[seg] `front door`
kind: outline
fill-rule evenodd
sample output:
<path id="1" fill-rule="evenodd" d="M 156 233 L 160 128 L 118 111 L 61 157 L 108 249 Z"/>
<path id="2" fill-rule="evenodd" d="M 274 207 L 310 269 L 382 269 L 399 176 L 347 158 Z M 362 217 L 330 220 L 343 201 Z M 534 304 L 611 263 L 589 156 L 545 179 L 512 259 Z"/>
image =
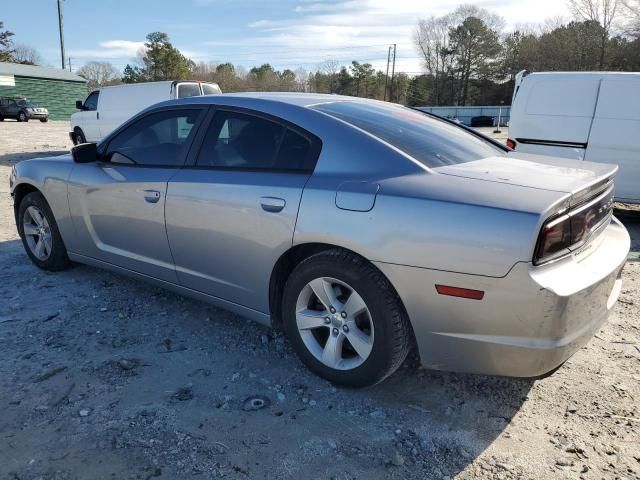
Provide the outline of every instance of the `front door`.
<path id="1" fill-rule="evenodd" d="M 76 113 L 77 123 L 83 131 L 85 138 L 88 142 L 96 142 L 101 139 L 99 121 L 98 103 L 100 91 L 94 91 L 85 99 L 82 111 Z"/>
<path id="2" fill-rule="evenodd" d="M 74 246 L 73 252 L 163 280 L 175 283 L 177 279 L 173 261 L 166 236 L 164 212 L 168 182 L 184 164 L 187 153 L 204 110 L 200 108 L 182 108 L 154 112 L 144 116 L 117 133 L 104 149 L 101 162 L 75 165 L 69 181 L 69 204 L 78 240 Z"/>
<path id="3" fill-rule="evenodd" d="M 271 118 L 252 113 L 218 109 L 207 130 L 195 165 L 183 168 L 169 182 L 166 210 L 167 233 L 180 283 L 185 286 L 264 313 L 269 311 L 269 281 L 275 262 L 291 246 L 302 190 L 315 164 L 319 150 L 318 140 L 311 135 Z"/>

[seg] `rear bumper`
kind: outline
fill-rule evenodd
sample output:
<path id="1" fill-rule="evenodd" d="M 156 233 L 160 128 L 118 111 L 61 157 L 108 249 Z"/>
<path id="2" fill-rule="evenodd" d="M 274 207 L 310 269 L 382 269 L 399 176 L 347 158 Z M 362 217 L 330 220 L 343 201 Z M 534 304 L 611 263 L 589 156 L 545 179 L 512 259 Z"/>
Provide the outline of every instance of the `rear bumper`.
<path id="1" fill-rule="evenodd" d="M 553 370 L 586 344 L 607 318 L 621 291 L 621 274 L 630 246 L 629 234 L 616 218 L 591 245 L 589 250 L 549 264 L 536 267 L 529 263 L 517 263 L 504 278 L 476 276 L 380 263 L 376 263 L 394 285 L 404 303 L 413 326 L 423 366 L 434 369 L 520 377 L 535 377 Z M 434 284 L 450 285 L 485 291 L 484 299 L 476 300 L 438 295 Z"/>

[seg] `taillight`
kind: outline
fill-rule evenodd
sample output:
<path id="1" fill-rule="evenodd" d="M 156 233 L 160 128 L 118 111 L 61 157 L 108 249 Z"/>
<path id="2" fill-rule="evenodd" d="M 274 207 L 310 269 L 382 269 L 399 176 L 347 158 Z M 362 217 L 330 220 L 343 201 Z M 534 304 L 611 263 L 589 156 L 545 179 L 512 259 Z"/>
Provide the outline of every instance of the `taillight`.
<path id="1" fill-rule="evenodd" d="M 511 139 L 507 139 L 506 142 L 506 146 L 514 150 L 515 150 L 516 146 L 516 142 L 515 141 Z"/>
<path id="2" fill-rule="evenodd" d="M 536 250 L 534 259 L 534 263 L 539 264 L 568 252 L 571 245 L 571 224 L 568 215 L 564 215 L 544 225 L 542 229 Z"/>
<path id="3" fill-rule="evenodd" d="M 588 240 L 592 233 L 605 223 L 611 217 L 614 194 L 613 188 L 609 188 L 606 192 L 593 200 L 557 218 L 548 221 L 542 228 L 534 257 L 534 263 L 539 264 L 560 256 L 578 248 Z"/>

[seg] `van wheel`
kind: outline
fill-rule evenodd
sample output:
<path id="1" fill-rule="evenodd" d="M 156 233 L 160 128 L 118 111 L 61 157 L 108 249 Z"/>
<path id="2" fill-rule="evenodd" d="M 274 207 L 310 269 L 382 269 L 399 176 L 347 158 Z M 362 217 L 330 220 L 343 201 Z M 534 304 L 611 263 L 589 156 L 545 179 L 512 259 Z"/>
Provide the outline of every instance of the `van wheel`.
<path id="1" fill-rule="evenodd" d="M 56 223 L 55 218 L 44 196 L 39 192 L 32 192 L 24 197 L 19 205 L 17 221 L 18 231 L 23 243 L 24 248 L 32 262 L 40 269 L 51 271 L 62 270 L 70 266 L 70 261 L 64 244 Z"/>
<path id="2" fill-rule="evenodd" d="M 76 145 L 84 143 L 87 143 L 86 138 L 83 132 L 80 128 L 76 127 L 74 130 L 74 144 Z"/>
<path id="3" fill-rule="evenodd" d="M 351 253 L 337 249 L 318 253 L 301 262 L 293 271 L 285 285 L 282 306 L 283 326 L 298 356 L 313 372 L 334 383 L 354 387 L 362 387 L 378 383 L 393 373 L 404 361 L 410 349 L 412 334 L 409 322 L 401 302 L 392 286 L 380 271 L 364 259 Z"/>
<path id="4" fill-rule="evenodd" d="M 48 122 L 48 118 L 42 118 L 41 117 L 40 122 L 44 123 Z"/>
<path id="5" fill-rule="evenodd" d="M 21 111 L 18 113 L 17 120 L 19 122 L 27 122 L 28 120 L 27 116 L 26 116 L 25 112 Z"/>

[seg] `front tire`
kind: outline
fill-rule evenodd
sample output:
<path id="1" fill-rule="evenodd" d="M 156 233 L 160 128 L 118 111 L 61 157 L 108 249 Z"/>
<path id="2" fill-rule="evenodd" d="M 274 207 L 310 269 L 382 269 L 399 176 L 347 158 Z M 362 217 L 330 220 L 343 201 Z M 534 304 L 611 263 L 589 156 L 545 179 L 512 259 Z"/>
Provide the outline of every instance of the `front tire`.
<path id="1" fill-rule="evenodd" d="M 83 132 L 80 128 L 76 127 L 74 130 L 74 144 L 76 145 L 84 143 L 87 143 L 86 138 Z"/>
<path id="2" fill-rule="evenodd" d="M 318 253 L 301 262 L 294 270 L 285 284 L 282 306 L 284 328 L 297 354 L 310 370 L 333 383 L 353 387 L 362 387 L 379 383 L 394 372 L 406 358 L 411 344 L 411 328 L 402 304 L 395 291 L 383 274 L 371 264 L 360 256 L 338 249 Z"/>
<path id="3" fill-rule="evenodd" d="M 58 271 L 69 267 L 70 263 L 64 243 L 60 234 L 53 214 L 43 195 L 39 192 L 32 192 L 25 196 L 19 205 L 17 221 L 18 231 L 23 243 L 26 252 L 33 263 L 40 269 L 51 271 Z"/>
<path id="4" fill-rule="evenodd" d="M 40 122 L 44 123 L 48 122 L 48 118 L 42 118 L 41 117 Z"/>

